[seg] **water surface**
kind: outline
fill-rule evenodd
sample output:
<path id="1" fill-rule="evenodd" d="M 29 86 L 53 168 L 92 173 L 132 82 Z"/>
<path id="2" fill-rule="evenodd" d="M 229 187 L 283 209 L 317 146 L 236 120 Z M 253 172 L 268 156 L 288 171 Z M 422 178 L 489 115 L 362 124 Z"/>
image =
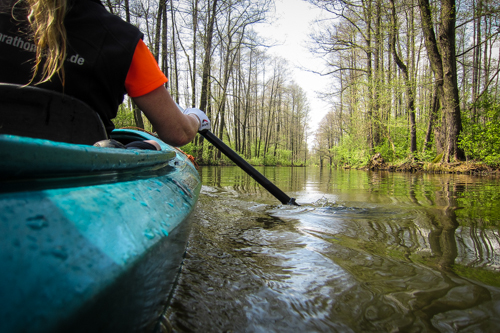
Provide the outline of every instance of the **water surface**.
<path id="1" fill-rule="evenodd" d="M 332 170 L 314 168 L 259 168 L 261 172 L 291 197 L 295 197 L 301 206 L 284 206 L 237 167 L 202 167 L 201 172 L 204 185 L 196 211 L 185 263 L 168 316 L 174 331 L 182 332 L 500 332 L 500 184 L 498 178 L 478 177 L 463 175 L 440 175 Z"/>

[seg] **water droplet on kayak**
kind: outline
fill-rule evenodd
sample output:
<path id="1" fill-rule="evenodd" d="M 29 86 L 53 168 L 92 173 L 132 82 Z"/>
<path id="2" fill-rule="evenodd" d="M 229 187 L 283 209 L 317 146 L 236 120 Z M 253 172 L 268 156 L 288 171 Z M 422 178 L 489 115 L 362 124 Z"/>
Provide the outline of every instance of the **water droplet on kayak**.
<path id="1" fill-rule="evenodd" d="M 64 248 L 60 247 L 56 247 L 50 251 L 50 254 L 57 258 L 64 260 L 65 260 L 68 258 L 68 254 L 66 250 Z"/>
<path id="2" fill-rule="evenodd" d="M 166 236 L 168 236 L 168 231 L 162 228 L 161 229 L 162 233 Z"/>
<path id="3" fill-rule="evenodd" d="M 28 218 L 26 222 L 26 225 L 29 227 L 34 230 L 39 230 L 43 228 L 48 226 L 48 222 L 47 221 L 43 215 L 36 215 L 36 216 Z"/>
<path id="4" fill-rule="evenodd" d="M 153 239 L 155 236 L 154 232 L 152 232 L 152 231 L 148 229 L 144 231 L 144 233 L 145 237 L 149 239 Z"/>
<path id="5" fill-rule="evenodd" d="M 147 207 L 148 207 L 147 203 L 143 202 L 141 202 L 141 205 Z"/>
<path id="6" fill-rule="evenodd" d="M 86 287 L 81 284 L 79 284 L 75 286 L 75 289 L 76 293 L 81 294 L 85 291 Z"/>

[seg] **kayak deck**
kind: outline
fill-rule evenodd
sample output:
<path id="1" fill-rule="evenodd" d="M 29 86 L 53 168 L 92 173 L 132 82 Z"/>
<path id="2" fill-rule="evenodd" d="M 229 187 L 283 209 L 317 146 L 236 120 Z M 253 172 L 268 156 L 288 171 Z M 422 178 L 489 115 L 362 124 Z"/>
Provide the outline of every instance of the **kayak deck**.
<path id="1" fill-rule="evenodd" d="M 2 170 L 1 179 L 26 178 L 39 178 L 57 175 L 82 175 L 88 173 L 111 171 L 133 170 L 148 167 L 162 167 L 176 156 L 175 150 L 163 143 L 162 151 L 138 150 L 110 148 L 103 148 L 85 145 L 77 145 L 41 139 L 36 139 L 11 135 L 0 135 L 0 156 L 2 160 Z M 155 138 L 145 133 L 137 138 L 146 137 Z M 117 136 L 121 133 L 128 133 L 123 130 L 117 130 Z"/>
<path id="2" fill-rule="evenodd" d="M 164 309 L 183 255 L 189 230 L 188 217 L 196 203 L 201 186 L 198 172 L 183 154 L 160 141 L 162 151 L 132 151 L 123 149 L 101 148 L 5 135 L 0 135 L 0 158 L 8 163 L 2 164 L 2 176 L 0 180 L 0 241 L 2 245 L 0 268 L 4 277 L 0 287 L 0 331 L 18 332 L 91 331 L 150 331 Z M 141 139 L 157 139 L 145 133 L 120 129 L 115 135 Z"/>

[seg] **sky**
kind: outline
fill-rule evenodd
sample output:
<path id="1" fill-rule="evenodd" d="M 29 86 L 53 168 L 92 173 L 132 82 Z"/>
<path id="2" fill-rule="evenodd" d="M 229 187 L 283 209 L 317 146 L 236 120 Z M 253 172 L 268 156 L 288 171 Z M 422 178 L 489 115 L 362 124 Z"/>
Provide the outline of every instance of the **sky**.
<path id="1" fill-rule="evenodd" d="M 275 41 L 277 45 L 268 49 L 269 53 L 276 55 L 288 60 L 293 79 L 306 92 L 310 108 L 310 122 L 311 132 L 315 131 L 321 119 L 325 116 L 330 107 L 317 96 L 317 91 L 326 91 L 329 85 L 329 78 L 304 70 L 303 68 L 320 72 L 324 69 L 324 62 L 320 57 L 312 55 L 309 51 L 306 46 L 314 21 L 321 16 L 321 11 L 302 0 L 275 0 L 276 12 L 269 14 L 269 21 L 272 24 L 260 24 L 256 29 L 260 35 Z"/>

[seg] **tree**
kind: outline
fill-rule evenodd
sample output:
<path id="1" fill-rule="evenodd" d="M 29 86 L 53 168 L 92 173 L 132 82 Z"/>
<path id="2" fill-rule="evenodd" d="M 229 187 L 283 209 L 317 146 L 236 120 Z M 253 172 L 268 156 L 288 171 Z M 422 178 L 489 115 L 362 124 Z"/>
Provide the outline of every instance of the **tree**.
<path id="1" fill-rule="evenodd" d="M 455 27 L 456 15 L 456 7 L 455 0 L 441 0 L 441 10 L 438 39 L 440 43 L 436 42 L 431 15 L 430 5 L 428 0 L 419 0 L 423 29 L 425 36 L 426 46 L 430 61 L 438 83 L 439 90 L 442 90 L 442 100 L 445 124 L 442 129 L 445 138 L 444 147 L 443 162 L 450 162 L 451 159 L 462 160 L 465 158 L 463 150 L 458 147 L 458 140 L 459 134 L 462 129 L 456 63 Z"/>
<path id="2" fill-rule="evenodd" d="M 208 11 L 208 21 L 207 26 L 205 32 L 205 38 L 203 42 L 204 46 L 204 56 L 202 74 L 202 80 L 200 102 L 200 109 L 209 111 L 207 108 L 208 101 L 209 83 L 209 79 L 211 66 L 212 54 L 212 44 L 214 28 L 215 19 L 217 11 L 217 0 L 213 0 L 211 4 L 211 10 Z"/>
<path id="3" fill-rule="evenodd" d="M 416 121 L 415 116 L 415 103 L 413 89 L 408 67 L 402 60 L 399 55 L 396 47 L 397 41 L 397 35 L 398 27 L 396 11 L 394 0 L 390 0 L 392 13 L 391 18 L 392 29 L 390 39 L 390 46 L 394 57 L 394 61 L 402 72 L 405 82 L 406 90 L 407 108 L 409 113 L 410 125 L 410 152 L 414 154 L 417 150 Z"/>
<path id="4" fill-rule="evenodd" d="M 168 88 L 175 101 L 181 105 L 193 106 L 197 103 L 211 118 L 213 131 L 244 155 L 250 157 L 261 156 L 255 161 L 262 164 L 264 152 L 270 163 L 301 163 L 298 156 L 307 157 L 306 142 L 308 104 L 304 93 L 284 75 L 288 65 L 268 56 L 259 36 L 252 28 L 254 24 L 263 21 L 272 4 L 272 0 L 231 0 L 227 1 L 213 0 L 109 0 L 104 3 L 110 11 L 125 18 L 143 31 L 145 43 L 149 46 L 162 69 L 169 77 Z M 218 161 L 222 157 L 214 150 L 209 149 L 203 150 L 203 141 L 200 136 L 189 149 L 200 157 Z M 138 126 L 143 127 L 141 110 L 136 110 L 135 117 Z M 271 73 L 276 73 L 276 79 L 273 84 Z M 269 93 L 270 86 L 273 91 Z"/>

